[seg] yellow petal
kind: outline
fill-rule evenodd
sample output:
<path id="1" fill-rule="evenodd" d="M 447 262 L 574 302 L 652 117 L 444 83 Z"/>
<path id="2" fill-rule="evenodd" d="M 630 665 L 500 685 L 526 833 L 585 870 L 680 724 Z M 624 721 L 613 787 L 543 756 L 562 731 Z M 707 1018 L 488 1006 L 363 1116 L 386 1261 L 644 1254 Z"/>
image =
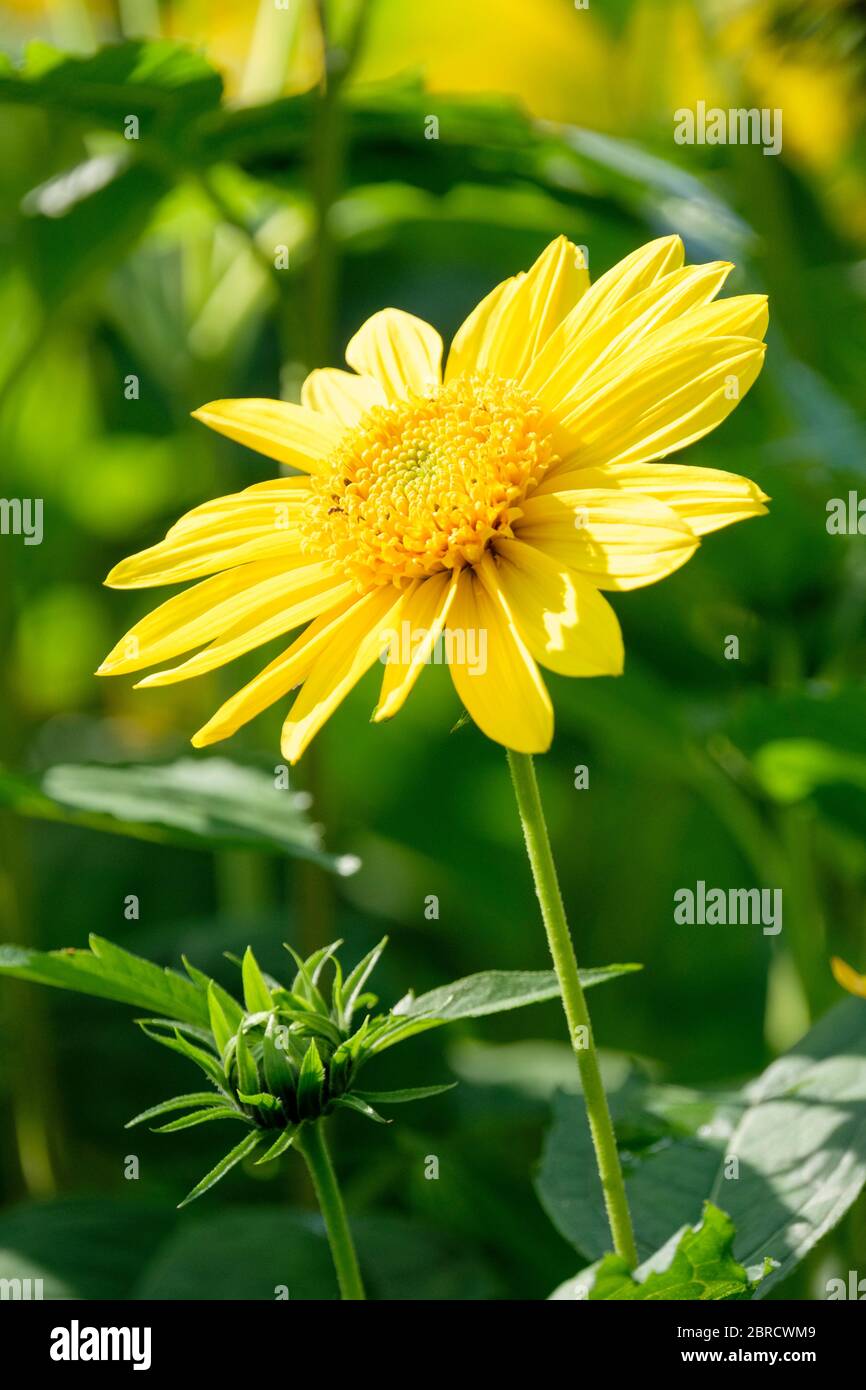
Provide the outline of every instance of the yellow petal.
<path id="1" fill-rule="evenodd" d="M 663 276 L 638 294 L 629 298 L 589 329 L 576 324 L 576 314 L 569 315 L 548 341 L 544 349 L 532 362 L 523 379 L 523 385 L 550 410 L 557 410 L 570 394 L 591 374 L 599 372 L 609 361 L 643 344 L 650 334 L 689 311 L 710 302 L 722 287 L 732 268 L 730 262 L 714 262 L 703 265 L 686 267 Z"/>
<path id="2" fill-rule="evenodd" d="M 609 604 L 594 586 L 582 576 L 540 550 L 517 540 L 502 539 L 496 543 L 497 562 L 495 573 L 522 636 L 533 657 L 545 667 L 568 676 L 616 675 L 622 673 L 624 657 L 622 636 L 617 618 Z M 489 577 L 490 570 L 485 566 L 481 568 L 482 581 Z"/>
<path id="3" fill-rule="evenodd" d="M 390 584 L 370 592 L 354 606 L 349 619 L 335 632 L 326 649 L 319 654 L 283 727 L 281 745 L 283 756 L 292 764 L 298 760 L 313 737 L 358 681 L 389 646 L 411 589 L 399 590 Z"/>
<path id="4" fill-rule="evenodd" d="M 654 240 L 626 256 L 597 280 L 582 298 L 571 314 L 571 332 L 578 334 L 586 333 L 611 316 L 623 304 L 683 265 L 684 251 L 681 239 L 677 236 L 669 236 Z"/>
<path id="5" fill-rule="evenodd" d="M 701 536 L 749 517 L 766 514 L 767 496 L 751 479 L 726 471 L 660 462 L 643 464 L 617 464 L 578 470 L 544 480 L 534 496 L 578 488 L 613 488 L 654 498 L 668 506 L 685 521 L 696 535 Z"/>
<path id="6" fill-rule="evenodd" d="M 333 368 L 315 369 L 305 380 L 301 393 L 302 405 L 334 419 L 342 426 L 354 427 L 372 407 L 387 403 L 381 384 L 370 376 L 360 376 Z"/>
<path id="7" fill-rule="evenodd" d="M 441 381 L 441 360 L 443 347 L 440 335 L 426 322 L 402 310 L 388 308 L 375 313 L 353 337 L 346 348 L 346 360 L 357 373 L 376 379 L 389 402 L 405 399 L 411 391 L 422 395 L 432 386 L 438 386 Z"/>
<path id="8" fill-rule="evenodd" d="M 401 616 L 400 629 L 389 649 L 378 704 L 373 716 L 374 723 L 391 718 L 402 706 L 424 667 L 428 662 L 444 629 L 446 619 L 455 595 L 457 577 L 452 573 L 441 573 L 423 581 L 408 598 Z"/>
<path id="9" fill-rule="evenodd" d="M 296 517 L 308 503 L 311 496 L 309 478 L 304 475 L 265 480 L 236 493 L 209 500 L 186 513 L 167 531 L 166 540 L 182 536 L 189 540 L 194 532 L 199 537 L 218 534 L 226 526 L 245 529 L 258 528 L 263 532 L 288 529 L 290 518 Z"/>
<path id="10" fill-rule="evenodd" d="M 700 543 L 690 528 L 672 509 L 651 498 L 617 491 L 587 488 L 533 496 L 523 503 L 523 515 L 514 524 L 515 536 L 585 576 L 599 589 L 622 591 L 657 582 L 679 568 L 692 556 Z"/>
<path id="11" fill-rule="evenodd" d="M 850 993 L 860 998 L 866 999 L 866 975 L 861 975 L 840 958 L 831 957 L 831 966 L 833 974 L 838 984 Z"/>
<path id="12" fill-rule="evenodd" d="M 345 624 L 352 622 L 355 609 L 364 604 L 365 600 L 354 595 L 329 609 L 309 625 L 290 647 L 220 707 L 213 717 L 191 739 L 194 747 L 207 746 L 228 737 L 304 680 L 318 657 L 337 636 Z"/>
<path id="13" fill-rule="evenodd" d="M 214 401 L 193 412 L 194 417 L 218 432 L 285 465 L 294 467 L 308 473 L 322 472 L 329 456 L 340 440 L 343 430 L 331 420 L 305 407 L 278 400 L 253 398 Z"/>
<path id="14" fill-rule="evenodd" d="M 289 584 L 283 583 L 275 595 L 266 600 L 264 596 L 236 622 L 227 628 L 205 648 L 176 667 L 153 673 L 137 683 L 136 688 L 164 686 L 202 675 L 316 618 L 356 594 L 355 586 L 349 581 L 337 581 L 330 565 L 312 565 L 294 573 Z"/>
<path id="15" fill-rule="evenodd" d="M 505 595 L 498 585 L 492 560 L 484 561 L 494 572 L 483 584 L 476 571 L 465 569 L 459 575 L 457 590 L 447 621 L 446 646 L 452 678 L 458 694 L 474 722 L 489 738 L 515 751 L 535 753 L 547 750 L 553 735 L 553 710 L 543 679 L 519 631 Z"/>
<path id="16" fill-rule="evenodd" d="M 587 385 L 593 388 L 587 395 L 578 390 L 570 399 L 560 424 L 573 441 L 571 450 L 550 474 L 609 463 L 640 463 L 663 457 L 698 440 L 720 424 L 747 393 L 762 368 L 766 346 L 748 337 L 720 337 L 686 342 L 634 361 L 630 357 L 619 373 L 605 379 L 601 386 L 591 377 Z"/>
<path id="17" fill-rule="evenodd" d="M 256 560 L 283 559 L 286 568 L 291 568 L 302 559 L 297 523 L 311 495 L 307 478 L 293 477 L 273 480 L 254 485 L 238 493 L 215 499 L 193 509 L 172 526 L 163 541 L 120 562 L 110 573 L 105 582 L 109 587 L 132 588 L 180 582 Z"/>
<path id="18" fill-rule="evenodd" d="M 455 336 L 446 370 L 446 381 L 465 372 L 489 372 L 507 378 L 519 378 L 565 316 L 589 289 L 589 279 L 581 250 L 561 235 L 545 249 L 527 273 L 503 283 L 476 308 Z"/>
<path id="19" fill-rule="evenodd" d="M 226 630 L 246 621 L 252 625 L 262 612 L 281 606 L 286 609 L 295 591 L 305 592 L 312 585 L 333 584 L 337 578 L 330 564 L 311 564 L 288 571 L 280 560 L 240 565 L 203 581 L 166 601 L 146 616 L 125 635 L 101 665 L 98 674 L 115 675 L 135 671 L 190 650 L 225 634 Z"/>

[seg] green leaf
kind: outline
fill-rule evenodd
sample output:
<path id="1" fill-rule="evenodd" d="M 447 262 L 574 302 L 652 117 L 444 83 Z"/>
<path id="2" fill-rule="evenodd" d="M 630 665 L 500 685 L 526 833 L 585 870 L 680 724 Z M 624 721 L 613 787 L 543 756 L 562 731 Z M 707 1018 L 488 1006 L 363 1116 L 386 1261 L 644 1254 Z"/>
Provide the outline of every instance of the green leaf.
<path id="1" fill-rule="evenodd" d="M 251 948 L 248 946 L 243 957 L 242 972 L 244 999 L 247 1010 L 251 1013 L 261 1012 L 269 1012 L 273 1007 L 271 993 L 266 984 Z"/>
<path id="2" fill-rule="evenodd" d="M 172 1098 L 147 1109 L 141 1112 L 126 1123 L 125 1128 L 129 1128 L 146 1121 L 178 1109 L 203 1105 L 221 1108 L 225 1106 L 225 1096 L 212 1092 L 195 1092 Z"/>
<path id="3" fill-rule="evenodd" d="M 260 1090 L 260 1086 L 257 1067 L 244 1035 L 243 1026 L 236 1033 L 235 1044 L 235 1057 L 237 1068 L 238 1084 L 237 1089 L 249 1094 L 256 1093 Z"/>
<path id="4" fill-rule="evenodd" d="M 297 1098 L 298 1112 L 301 1117 L 314 1117 L 318 1115 L 321 1107 L 325 1072 L 323 1064 L 314 1039 L 311 1039 L 301 1065 L 297 1083 Z"/>
<path id="5" fill-rule="evenodd" d="M 148 962 L 99 937 L 90 936 L 91 951 L 69 948 L 57 951 L 41 952 L 10 945 L 0 946 L 0 973 L 140 1007 L 200 1026 L 209 1026 L 206 995 L 175 971 Z"/>
<path id="6" fill-rule="evenodd" d="M 357 1093 L 351 1093 L 340 1097 L 334 1101 L 335 1105 L 347 1108 L 361 1114 L 366 1118 L 381 1124 L 389 1124 L 393 1122 L 379 1115 L 373 1107 Z"/>
<path id="7" fill-rule="evenodd" d="M 248 1125 L 252 1123 L 248 1118 L 235 1109 L 228 1107 L 217 1108 L 210 1107 L 200 1110 L 155 1128 L 154 1133 L 168 1133 L 192 1127 L 213 1120 L 228 1119 L 239 1120 Z"/>
<path id="8" fill-rule="evenodd" d="M 434 1016 L 444 1021 L 462 1018 L 476 1018 L 559 997 L 558 978 L 554 971 L 490 971 L 478 973 L 433 990 L 408 1003 L 400 1009 L 400 1017 Z M 586 989 L 641 969 L 639 964 L 623 964 L 580 971 L 581 986 Z"/>
<path id="9" fill-rule="evenodd" d="M 194 966 L 184 954 L 181 959 L 185 969 L 191 980 L 198 985 L 206 993 L 212 989 L 234 1034 L 244 1016 L 244 1010 L 235 998 L 231 995 L 216 981 Z"/>
<path id="10" fill-rule="evenodd" d="M 87 281 L 99 275 L 105 276 L 130 251 L 146 229 L 155 209 L 172 187 L 171 181 L 161 172 L 137 163 L 127 167 L 127 159 L 102 155 L 89 160 L 33 191 L 24 201 L 19 231 L 28 274 L 45 303 L 52 305 L 89 287 Z"/>
<path id="11" fill-rule="evenodd" d="M 183 758 L 171 764 L 118 766 L 68 765 L 53 767 L 38 784 L 0 771 L 0 803 L 30 817 L 64 821 L 150 841 L 208 849 L 223 846 L 235 846 L 308 859 L 339 873 L 355 871 L 356 863 L 328 855 L 321 850 L 319 830 L 309 820 L 297 795 L 276 788 L 272 777 L 257 769 L 240 766 L 224 758 Z"/>
<path id="12" fill-rule="evenodd" d="M 290 1092 L 294 1089 L 296 1073 L 286 1049 L 279 1044 L 282 1034 L 278 1029 L 284 1029 L 286 1025 L 279 1025 L 273 1014 L 267 1024 L 263 1041 L 263 1066 L 266 1084 L 274 1094 L 279 1095 Z"/>
<path id="13" fill-rule="evenodd" d="M 122 135 L 124 118 L 132 111 L 139 116 L 141 137 L 169 128 L 195 114 L 219 106 L 222 90 L 222 79 L 198 52 L 166 41 L 143 42 L 134 41 L 104 47 L 90 56 L 72 56 L 39 41 L 28 44 L 23 67 L 0 74 L 0 101 L 44 106 L 94 121 Z"/>
<path id="14" fill-rule="evenodd" d="M 263 1155 L 256 1160 L 256 1165 L 264 1164 L 277 1158 L 292 1145 L 301 1127 L 297 1125 L 288 1125 L 280 1134 L 273 1144 L 269 1147 Z"/>
<path id="15" fill-rule="evenodd" d="M 706 1199 L 727 1211 L 736 1229 L 735 1256 L 748 1269 L 759 1267 L 770 1256 L 777 1263 L 760 1286 L 759 1297 L 788 1275 L 822 1237 L 838 1223 L 866 1185 L 866 1005 L 851 998 L 830 1011 L 792 1051 L 782 1057 L 739 1093 L 722 1097 L 708 1117 L 696 1118 L 697 1132 L 684 1134 L 673 1125 L 628 1157 L 626 1183 L 640 1257 L 651 1255 L 683 1225 L 697 1222 Z M 589 1260 L 600 1258 L 610 1246 L 602 1193 L 591 1155 L 591 1142 L 581 1098 L 562 1095 L 556 1098 L 554 1123 L 546 1141 L 537 1187 L 543 1204 L 557 1228 Z M 613 1096 L 614 1121 L 621 1131 L 629 1116 Z"/>
<path id="16" fill-rule="evenodd" d="M 590 1301 L 635 1300 L 743 1301 L 752 1297 L 756 1284 L 732 1254 L 735 1232 L 734 1224 L 727 1215 L 707 1202 L 700 1224 L 677 1234 L 667 1246 L 632 1275 L 625 1260 L 615 1255 L 608 1255 L 591 1271 L 566 1285 L 554 1295 L 555 1299 L 586 1298 Z"/>
<path id="17" fill-rule="evenodd" d="M 388 942 L 386 935 L 356 966 L 346 978 L 341 990 L 344 1003 L 342 1016 L 344 1027 L 349 1028 L 353 1014 L 358 1006 L 359 998 L 364 985 L 374 970 Z"/>
<path id="18" fill-rule="evenodd" d="M 65 1199 L 23 1203 L 15 1207 L 6 1207 L 0 1216 L 0 1279 L 42 1278 L 44 1300 L 106 1300 L 134 1298 L 135 1284 L 179 1224 L 176 1213 L 164 1202 L 130 1201 L 128 1195 L 115 1199 L 78 1195 Z"/>
<path id="19" fill-rule="evenodd" d="M 211 981 L 208 990 L 208 1004 L 211 1030 L 221 1057 L 225 1058 L 226 1050 L 234 1037 L 236 1030 L 231 1027 L 225 1015 L 224 1011 Z"/>
<path id="20" fill-rule="evenodd" d="M 381 1092 L 355 1091 L 353 1095 L 371 1104 L 390 1104 L 407 1103 L 432 1097 L 454 1089 L 458 1082 Z"/>
<path id="21" fill-rule="evenodd" d="M 292 957 L 297 967 L 297 971 L 290 994 L 297 997 L 302 1005 L 314 1012 L 327 1016 L 327 1006 L 313 979 L 307 964 L 290 944 L 283 942 L 284 947 Z"/>
<path id="22" fill-rule="evenodd" d="M 176 1052 L 192 1061 L 221 1089 L 225 1088 L 225 1079 L 222 1069 L 212 1055 L 188 1042 L 176 1030 L 172 1036 L 161 1033 L 144 1021 L 140 1021 L 139 1026 L 146 1035 L 154 1041 Z"/>
<path id="23" fill-rule="evenodd" d="M 260 1130 L 253 1130 L 216 1165 L 205 1176 L 178 1205 L 179 1209 L 191 1203 L 210 1189 L 233 1167 L 253 1152 L 263 1138 Z"/>

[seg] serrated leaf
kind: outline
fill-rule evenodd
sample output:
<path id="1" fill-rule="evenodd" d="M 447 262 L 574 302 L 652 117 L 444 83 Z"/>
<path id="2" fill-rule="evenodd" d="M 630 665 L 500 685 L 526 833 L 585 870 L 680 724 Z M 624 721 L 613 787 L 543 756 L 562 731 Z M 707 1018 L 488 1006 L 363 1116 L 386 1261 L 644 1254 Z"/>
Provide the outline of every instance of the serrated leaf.
<path id="1" fill-rule="evenodd" d="M 89 995 L 110 999 L 201 1026 L 207 1026 L 209 1022 L 206 997 L 194 984 L 173 970 L 164 969 L 96 936 L 90 936 L 90 950 L 67 948 L 58 951 L 42 952 L 12 945 L 0 945 L 0 973 Z"/>
<path id="2" fill-rule="evenodd" d="M 179 1209 L 184 1207 L 205 1193 L 219 1181 L 233 1167 L 254 1151 L 261 1141 L 262 1131 L 253 1130 L 216 1165 L 205 1176 L 178 1205 Z"/>
<path id="3" fill-rule="evenodd" d="M 675 1231 L 698 1220 L 705 1199 L 727 1210 L 736 1229 L 735 1257 L 748 1269 L 759 1267 L 768 1256 L 777 1262 L 757 1291 L 760 1298 L 789 1273 L 850 1208 L 866 1184 L 866 1007 L 853 998 L 830 1011 L 791 1052 L 773 1062 L 763 1075 L 737 1093 L 727 1093 L 693 1133 L 683 1135 L 671 1130 L 663 1140 L 632 1153 L 625 1176 L 640 1257 L 656 1251 Z M 555 1121 L 546 1142 L 537 1185 L 542 1202 L 558 1229 L 587 1259 L 598 1259 L 609 1246 L 602 1190 L 591 1157 L 591 1141 L 580 1097 L 560 1095 L 555 1102 Z M 615 1122 L 619 1123 L 616 1095 L 612 1098 Z"/>
<path id="4" fill-rule="evenodd" d="M 313 1117 L 319 1114 L 321 1108 L 325 1073 L 323 1064 L 316 1045 L 315 1039 L 311 1039 L 300 1068 L 296 1090 L 298 1113 L 303 1118 Z"/>
<path id="5" fill-rule="evenodd" d="M 163 1034 L 145 1022 L 138 1023 L 146 1036 L 192 1061 L 221 1089 L 225 1088 L 225 1079 L 222 1069 L 213 1057 L 202 1049 L 191 1044 L 176 1031 L 171 1036 Z"/>
<path id="6" fill-rule="evenodd" d="M 566 1286 L 554 1298 L 586 1298 L 590 1301 L 682 1300 L 697 1301 L 743 1301 L 751 1298 L 755 1287 L 746 1270 L 733 1258 L 734 1224 L 727 1215 L 707 1202 L 700 1223 L 677 1234 L 667 1246 L 632 1274 L 625 1260 L 615 1255 L 607 1255 L 591 1272 Z"/>
<path id="7" fill-rule="evenodd" d="M 238 1090 L 237 1094 L 240 1101 L 244 1103 L 272 1113 L 282 1110 L 280 1099 L 267 1092 L 260 1092 L 248 1093 Z"/>
<path id="8" fill-rule="evenodd" d="M 476 1018 L 557 998 L 560 992 L 555 971 L 489 971 L 472 975 L 433 990 L 407 1003 L 401 1001 L 400 1017 L 434 1016 L 444 1021 L 465 1018 Z M 587 989 L 642 969 L 642 965 L 632 963 L 580 970 L 582 988 Z"/>
<path id="9" fill-rule="evenodd" d="M 279 1136 L 263 1155 L 256 1160 L 256 1165 L 264 1164 L 277 1158 L 292 1145 L 301 1127 L 300 1125 L 289 1125 L 281 1132 Z"/>
<path id="10" fill-rule="evenodd" d="M 239 1120 L 248 1125 L 252 1122 L 237 1110 L 226 1106 L 218 1109 L 213 1107 L 197 1111 L 190 1115 L 185 1116 L 154 1129 L 154 1133 L 168 1133 L 192 1127 L 213 1120 L 226 1119 Z"/>
<path id="11" fill-rule="evenodd" d="M 455 1088 L 458 1083 L 454 1082 L 428 1086 L 380 1092 L 362 1091 L 354 1091 L 354 1095 L 371 1104 L 393 1104 L 406 1103 L 429 1098 L 442 1094 Z"/>
<path id="12" fill-rule="evenodd" d="M 223 1108 L 225 1104 L 225 1096 L 214 1092 L 197 1092 L 175 1097 L 155 1105 L 141 1112 L 125 1124 L 125 1128 L 129 1129 L 138 1124 L 157 1117 L 175 1110 L 204 1105 Z"/>

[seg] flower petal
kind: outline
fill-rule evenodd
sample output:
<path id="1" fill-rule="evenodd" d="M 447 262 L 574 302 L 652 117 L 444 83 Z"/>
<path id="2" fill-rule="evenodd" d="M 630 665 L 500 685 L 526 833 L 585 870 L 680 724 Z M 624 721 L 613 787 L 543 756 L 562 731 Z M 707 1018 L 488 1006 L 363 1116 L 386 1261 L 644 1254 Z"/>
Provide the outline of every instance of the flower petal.
<path id="1" fill-rule="evenodd" d="M 670 508 L 650 497 L 611 490 L 584 488 L 531 497 L 523 503 L 523 515 L 514 524 L 515 536 L 585 576 L 598 588 L 617 591 L 628 590 L 656 582 L 678 569 L 693 555 L 700 542 L 688 525 Z"/>
<path id="2" fill-rule="evenodd" d="M 294 467 L 308 473 L 321 472 L 329 456 L 340 440 L 343 430 L 332 421 L 305 407 L 280 400 L 251 398 L 214 401 L 193 412 L 193 417 L 220 433 L 285 465 Z"/>
<path id="3" fill-rule="evenodd" d="M 386 398 L 381 385 L 372 376 L 361 376 L 333 368 L 315 369 L 306 379 L 301 390 L 302 405 L 336 421 L 342 426 L 354 427 L 373 406 L 386 404 Z"/>
<path id="4" fill-rule="evenodd" d="M 388 308 L 375 313 L 351 339 L 346 349 L 346 360 L 357 373 L 376 379 L 389 402 L 404 399 L 412 392 L 423 394 L 432 386 L 438 386 L 441 381 L 442 340 L 438 332 L 423 320 L 399 309 Z"/>
<path id="5" fill-rule="evenodd" d="M 190 511 L 171 527 L 163 541 L 121 561 L 110 573 L 104 583 L 113 588 L 133 588 L 176 583 L 255 561 L 280 560 L 287 571 L 303 560 L 297 523 L 310 495 L 306 478 L 285 478 L 254 485 L 243 492 L 216 499 Z"/>
<path id="6" fill-rule="evenodd" d="M 519 378 L 562 320 L 589 290 L 589 278 L 581 249 L 561 235 L 544 250 L 529 271 L 498 286 L 472 313 L 455 335 L 446 369 L 446 381 L 466 372 L 488 372 L 508 378 Z"/>
<path id="7" fill-rule="evenodd" d="M 224 739 L 298 685 L 305 679 L 319 655 L 326 650 L 345 625 L 354 622 L 355 610 L 361 608 L 366 600 L 353 595 L 328 610 L 310 624 L 291 646 L 220 707 L 214 715 L 192 738 L 193 747 L 203 747 Z"/>
<path id="8" fill-rule="evenodd" d="M 533 753 L 546 751 L 553 735 L 553 709 L 543 679 L 519 631 L 507 600 L 497 580 L 494 563 L 488 558 L 481 562 L 493 571 L 483 583 L 476 571 L 465 569 L 459 575 L 457 590 L 448 618 L 446 633 L 450 670 L 457 692 L 473 720 L 489 738 L 516 751 Z"/>
<path id="9" fill-rule="evenodd" d="M 456 593 L 457 576 L 452 572 L 435 575 L 423 581 L 408 598 L 401 616 L 401 628 L 389 648 L 378 704 L 373 716 L 374 723 L 391 718 L 402 706 L 431 655 L 444 629 L 447 616 Z"/>
<path id="10" fill-rule="evenodd" d="M 226 626 L 238 621 L 246 611 L 253 609 L 261 597 L 291 588 L 292 578 L 281 561 L 270 560 L 236 567 L 209 578 L 174 596 L 149 613 L 126 634 L 104 660 L 97 674 L 122 674 L 131 672 L 204 644 L 223 632 Z M 303 576 L 306 571 L 302 568 L 296 572 Z"/>
<path id="11" fill-rule="evenodd" d="M 696 307 L 702 307 L 716 296 L 733 267 L 729 262 L 714 262 L 703 265 L 686 267 L 663 276 L 638 294 L 632 296 L 589 329 L 576 323 L 577 315 L 569 315 L 548 341 L 544 349 L 531 363 L 521 383 L 550 410 L 556 410 L 587 377 L 599 371 L 612 359 L 641 346 L 651 333 Z"/>
<path id="12" fill-rule="evenodd" d="M 283 727 L 281 745 L 283 755 L 292 765 L 298 760 L 313 737 L 349 692 L 383 652 L 412 590 L 399 590 L 389 584 L 376 589 L 364 596 L 352 609 L 350 618 L 334 633 L 325 650 L 318 655 Z"/>
<path id="13" fill-rule="evenodd" d="M 684 342 L 650 355 L 627 359 L 617 374 L 604 377 L 602 385 L 590 377 L 587 392 L 579 390 L 570 397 L 559 424 L 570 436 L 573 444 L 549 477 L 581 467 L 612 463 L 640 463 L 663 457 L 698 440 L 720 424 L 751 388 L 763 365 L 765 345 L 750 338 L 725 336 Z"/>
<path id="14" fill-rule="evenodd" d="M 176 667 L 153 673 L 137 683 L 135 688 L 169 685 L 207 673 L 315 618 L 353 596 L 357 592 L 351 582 L 338 580 L 330 565 L 314 564 L 298 570 L 269 594 L 262 593 L 255 604 L 247 609 L 239 620 L 228 627 L 205 648 Z"/>
<path id="15" fill-rule="evenodd" d="M 537 548 L 516 540 L 503 539 L 496 543 L 496 576 L 523 638 L 533 657 L 545 667 L 568 676 L 618 675 L 622 672 L 624 660 L 623 641 L 617 617 L 607 601 L 587 579 Z M 489 578 L 489 568 L 481 567 L 482 580 Z"/>
<path id="16" fill-rule="evenodd" d="M 658 462 L 642 464 L 611 464 L 589 469 L 581 469 L 543 481 L 535 495 L 583 487 L 596 488 L 613 488 L 655 498 L 668 506 L 685 521 L 696 535 L 701 536 L 749 517 L 766 514 L 768 497 L 754 482 L 743 476 L 721 470 Z"/>
<path id="17" fill-rule="evenodd" d="M 683 265 L 684 249 L 681 239 L 674 235 L 654 240 L 626 256 L 597 280 L 582 298 L 571 314 L 571 331 L 575 334 L 588 332 L 607 319 L 623 304 Z"/>

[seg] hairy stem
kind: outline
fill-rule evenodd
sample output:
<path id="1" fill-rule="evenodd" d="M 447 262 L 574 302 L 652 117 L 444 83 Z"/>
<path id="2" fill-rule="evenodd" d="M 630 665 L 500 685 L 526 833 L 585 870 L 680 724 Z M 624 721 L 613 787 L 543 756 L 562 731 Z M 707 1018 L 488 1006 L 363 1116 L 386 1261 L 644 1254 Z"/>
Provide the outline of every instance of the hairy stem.
<path id="1" fill-rule="evenodd" d="M 304 1125 L 295 1141 L 307 1164 L 325 1224 L 342 1300 L 364 1301 L 365 1294 L 353 1241 L 349 1227 L 344 1204 L 326 1142 L 323 1119 Z"/>
<path id="2" fill-rule="evenodd" d="M 576 957 L 566 918 L 533 763 L 532 756 L 508 750 L 508 759 L 526 845 L 549 947 L 558 979 L 572 1047 L 576 1057 L 614 1249 L 633 1269 L 638 1263 L 634 1234 L 612 1122 L 603 1083 L 587 1005 L 579 976 Z"/>

